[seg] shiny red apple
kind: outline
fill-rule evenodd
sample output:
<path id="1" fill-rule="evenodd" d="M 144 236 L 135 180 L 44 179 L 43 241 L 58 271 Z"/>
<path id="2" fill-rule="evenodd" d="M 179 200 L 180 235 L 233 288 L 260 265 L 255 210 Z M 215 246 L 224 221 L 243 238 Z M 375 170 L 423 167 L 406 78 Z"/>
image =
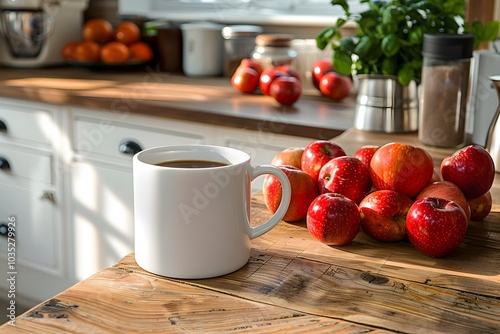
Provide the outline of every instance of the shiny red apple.
<path id="1" fill-rule="evenodd" d="M 249 58 L 246 58 L 242 59 L 239 66 L 238 67 L 240 68 L 249 67 L 253 69 L 259 73 L 259 75 L 262 74 L 262 73 L 264 69 L 262 65 L 257 61 L 253 59 Z"/>
<path id="2" fill-rule="evenodd" d="M 352 156 L 359 159 L 360 160 L 369 168 L 371 160 L 374 154 L 380 147 L 381 146 L 375 145 L 364 145 L 355 151 Z"/>
<path id="3" fill-rule="evenodd" d="M 492 207 L 492 198 L 491 193 L 489 190 L 488 192 L 476 198 L 471 199 L 467 200 L 471 210 L 471 220 L 479 221 L 483 219 L 488 216 L 491 211 Z"/>
<path id="4" fill-rule="evenodd" d="M 273 80 L 269 88 L 269 95 L 275 99 L 278 103 L 285 106 L 289 106 L 295 103 L 300 97 L 302 93 L 302 85 L 299 79 L 288 75 L 286 76 L 280 76 Z"/>
<path id="5" fill-rule="evenodd" d="M 259 84 L 259 79 L 260 77 L 258 72 L 252 68 L 248 67 L 243 67 L 237 69 L 231 78 L 231 83 L 234 88 L 239 91 L 246 94 L 250 94 L 254 92 L 257 88 Z"/>
<path id="6" fill-rule="evenodd" d="M 351 80 L 349 77 L 339 74 L 335 72 L 328 72 L 323 75 L 319 83 L 319 88 L 321 92 L 326 96 L 336 101 L 340 101 L 349 96 L 352 86 Z"/>
<path id="7" fill-rule="evenodd" d="M 403 143 L 392 142 L 384 145 L 375 152 L 370 163 L 370 172 L 374 186 L 380 190 L 387 189 L 397 191 L 413 199 L 430 181 L 434 172 L 434 163 L 429 153 L 422 148 Z"/>
<path id="8" fill-rule="evenodd" d="M 318 188 L 320 193 L 324 193 L 328 192 L 339 193 L 351 199 L 358 205 L 372 187 L 372 183 L 369 170 L 359 159 L 349 156 L 340 156 L 332 159 L 325 163 L 320 170 L 318 177 Z"/>
<path id="9" fill-rule="evenodd" d="M 464 195 L 458 186 L 451 182 L 447 181 L 437 181 L 432 183 L 427 186 L 417 195 L 416 199 L 427 197 L 434 197 L 446 199 L 451 200 L 455 202 L 461 206 L 465 213 L 468 221 L 470 220 L 471 214 L 471 210 L 467 201 Z"/>
<path id="10" fill-rule="evenodd" d="M 366 234 L 376 240 L 384 242 L 395 242 L 407 239 L 406 224 L 406 216 L 413 202 L 409 197 L 393 190 L 377 190 L 370 193 L 363 199 L 359 205 L 361 216 L 361 228 Z"/>
<path id="11" fill-rule="evenodd" d="M 426 255 L 433 257 L 445 257 L 455 252 L 462 242 L 467 232 L 468 221 L 464 211 L 456 202 L 445 199 L 432 197 L 425 197 L 417 200 L 412 204 L 407 215 L 406 224 L 408 237 L 412 245 Z"/>
<path id="12" fill-rule="evenodd" d="M 284 172 L 290 182 L 291 190 L 291 197 L 289 206 L 282 220 L 289 222 L 290 221 L 296 221 L 305 218 L 309 206 L 313 200 L 317 197 L 318 193 L 316 181 L 311 178 L 310 175 L 295 167 L 291 166 L 282 165 L 277 167 Z M 263 197 L 265 203 L 270 212 L 275 213 L 277 210 L 281 201 L 282 193 L 281 183 L 280 183 L 278 178 L 272 175 L 267 175 L 264 180 L 262 189 Z"/>
<path id="13" fill-rule="evenodd" d="M 319 173 L 324 164 L 333 158 L 341 156 L 345 156 L 346 154 L 342 147 L 330 141 L 326 140 L 317 140 L 308 144 L 305 148 L 302 156 L 301 163 L 301 169 L 310 175 L 314 180 L 318 180 Z"/>
<path id="14" fill-rule="evenodd" d="M 350 243 L 356 236 L 360 229 L 360 214 L 358 206 L 350 199 L 340 194 L 332 193 L 326 193 L 318 196 L 311 204 L 308 210 L 306 218 L 307 229 L 313 237 L 323 243 L 330 245 L 344 245 Z"/>
<path id="15" fill-rule="evenodd" d="M 440 169 L 443 180 L 452 182 L 458 186 L 462 191 L 467 199 L 477 198 L 488 191 L 492 186 L 495 175 L 495 168 L 494 163 L 489 153 L 483 147 L 476 145 L 470 145 L 456 151 L 453 155 L 444 158 L 441 164 Z"/>
<path id="16" fill-rule="evenodd" d="M 299 80 L 301 80 L 301 77 L 299 73 L 296 68 L 291 65 L 280 65 L 275 68 L 278 71 L 286 73 L 288 76 L 292 76 L 298 79 Z"/>
<path id="17" fill-rule="evenodd" d="M 286 165 L 293 166 L 299 169 L 301 168 L 301 160 L 304 149 L 303 147 L 289 147 L 279 152 L 273 157 L 271 161 L 271 165 L 277 166 L 282 165 Z"/>

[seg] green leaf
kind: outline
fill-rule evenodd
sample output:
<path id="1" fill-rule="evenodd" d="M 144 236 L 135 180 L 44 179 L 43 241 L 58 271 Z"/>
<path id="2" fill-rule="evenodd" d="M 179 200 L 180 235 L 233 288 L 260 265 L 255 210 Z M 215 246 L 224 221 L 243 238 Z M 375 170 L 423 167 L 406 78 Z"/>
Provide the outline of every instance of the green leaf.
<path id="1" fill-rule="evenodd" d="M 347 76 L 351 75 L 352 69 L 352 59 L 350 55 L 345 52 L 341 50 L 338 49 L 334 52 L 333 57 L 333 66 L 336 72 Z"/>
<path id="2" fill-rule="evenodd" d="M 399 83 L 404 86 L 408 86 L 411 81 L 414 77 L 414 75 L 415 71 L 411 65 L 412 64 L 404 64 L 402 68 L 398 71 L 397 76 Z"/>
<path id="3" fill-rule="evenodd" d="M 393 34 L 385 36 L 382 40 L 381 45 L 382 52 L 387 56 L 390 57 L 395 55 L 399 51 L 400 47 L 399 41 L 397 36 Z"/>
<path id="4" fill-rule="evenodd" d="M 338 5 L 342 7 L 347 16 L 350 16 L 349 6 L 347 2 L 347 0 L 331 0 L 331 4 L 334 5 Z"/>
<path id="5" fill-rule="evenodd" d="M 493 40 L 497 39 L 499 33 L 500 27 L 500 22 L 498 21 L 492 21 L 488 23 L 484 26 L 484 27 L 482 35 L 483 41 L 493 41 Z"/>
<path id="6" fill-rule="evenodd" d="M 316 42 L 317 46 L 319 49 L 324 50 L 329 43 L 331 42 L 332 38 L 335 38 L 339 33 L 338 28 L 334 26 L 329 27 L 325 28 L 316 36 Z"/>

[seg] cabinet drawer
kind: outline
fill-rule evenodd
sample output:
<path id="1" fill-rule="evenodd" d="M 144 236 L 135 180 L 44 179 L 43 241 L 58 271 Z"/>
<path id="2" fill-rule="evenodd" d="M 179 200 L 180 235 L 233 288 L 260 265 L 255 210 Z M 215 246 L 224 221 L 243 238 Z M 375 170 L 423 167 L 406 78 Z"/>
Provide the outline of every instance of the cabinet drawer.
<path id="1" fill-rule="evenodd" d="M 0 103 L 0 141 L 12 143 L 22 141 L 39 144 L 48 145 L 51 143 L 51 137 L 59 132 L 55 127 L 53 111 L 40 108 L 34 108 L 12 104 Z"/>
<path id="2" fill-rule="evenodd" d="M 167 145 L 190 144 L 202 144 L 207 142 L 207 136 L 195 129 L 191 132 L 185 132 L 174 124 L 167 129 L 161 128 L 155 128 L 138 125 L 132 125 L 91 118 L 76 117 L 74 148 L 77 153 L 84 155 L 105 158 L 106 160 L 110 158 L 129 158 L 136 152 L 132 146 L 128 153 L 126 144 L 138 144 L 137 150 L 140 150 L 152 147 Z"/>
<path id="3" fill-rule="evenodd" d="M 51 184 L 53 183 L 53 179 L 51 170 L 52 164 L 52 158 L 48 155 L 35 154 L 27 151 L 13 150 L 6 148 L 0 146 L 0 160 L 4 167 L 0 171 L 0 182 L 24 180 L 39 181 Z M 8 167 L 4 165 L 8 163 Z"/>
<path id="4" fill-rule="evenodd" d="M 7 243 L 10 241 L 9 252 L 13 251 L 19 264 L 25 265 L 48 272 L 59 272 L 61 265 L 60 255 L 62 249 L 59 223 L 56 217 L 56 206 L 53 201 L 43 195 L 50 194 L 50 190 L 26 188 L 1 184 L 2 190 L 0 193 L 0 225 L 11 226 L 15 235 L 15 245 L 12 240 L 8 240 L 6 236 L 0 236 L 0 256 L 4 257 L 10 256 L 7 252 Z"/>

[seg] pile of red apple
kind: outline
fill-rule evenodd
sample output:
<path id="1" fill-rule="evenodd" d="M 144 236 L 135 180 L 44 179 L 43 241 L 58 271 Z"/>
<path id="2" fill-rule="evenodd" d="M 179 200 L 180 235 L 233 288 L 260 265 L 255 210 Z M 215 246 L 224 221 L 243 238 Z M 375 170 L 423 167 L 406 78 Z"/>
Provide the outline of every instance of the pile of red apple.
<path id="1" fill-rule="evenodd" d="M 264 69 L 260 63 L 252 59 L 244 58 L 231 78 L 231 83 L 234 88 L 239 91 L 246 94 L 251 94 L 260 89 L 261 93 L 264 95 L 273 97 L 279 104 L 286 106 L 293 105 L 300 97 L 302 93 L 302 84 L 300 75 L 294 67 L 290 65 L 283 65 L 272 67 L 268 67 Z M 312 84 L 324 95 L 335 100 L 340 101 L 348 96 L 351 90 L 351 79 L 347 77 L 334 72 L 332 64 L 329 59 L 321 59 L 314 64 L 312 70 Z"/>
<path id="2" fill-rule="evenodd" d="M 289 222 L 305 219 L 308 230 L 313 237 L 323 243 L 338 246 L 350 243 L 361 230 L 370 237 L 381 242 L 395 242 L 407 240 L 422 253 L 434 257 L 443 257 L 452 254 L 459 246 L 465 237 L 469 222 L 483 220 L 489 213 L 492 206 L 491 188 L 495 175 L 494 163 L 488 152 L 480 146 L 472 145 L 460 149 L 443 160 L 437 172 L 430 154 L 423 148 L 403 143 L 393 142 L 380 146 L 367 145 L 359 148 L 352 156 L 348 156 L 342 147 L 329 140 L 316 140 L 304 148 L 292 147 L 277 154 L 271 162 L 285 173 L 290 181 L 292 192 L 290 204 L 283 220 Z M 281 199 L 281 186 L 276 177 L 269 175 L 265 178 L 262 190 L 266 206 L 272 213 L 276 212 Z"/>

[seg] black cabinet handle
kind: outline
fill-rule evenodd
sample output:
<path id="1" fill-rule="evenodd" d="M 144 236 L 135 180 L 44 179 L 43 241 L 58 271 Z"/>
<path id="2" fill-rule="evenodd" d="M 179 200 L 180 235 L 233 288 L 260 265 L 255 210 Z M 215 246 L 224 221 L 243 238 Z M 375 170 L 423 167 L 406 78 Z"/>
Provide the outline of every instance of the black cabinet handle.
<path id="1" fill-rule="evenodd" d="M 7 132 L 7 126 L 5 122 L 1 120 L 0 121 L 0 132 Z"/>
<path id="2" fill-rule="evenodd" d="M 10 170 L 10 165 L 6 158 L 0 157 L 0 169 L 3 170 Z"/>
<path id="3" fill-rule="evenodd" d="M 0 226 L 0 236 L 7 237 L 8 233 L 8 225 L 4 223 L 1 223 Z"/>
<path id="4" fill-rule="evenodd" d="M 133 155 L 134 155 L 142 150 L 141 146 L 137 143 L 133 141 L 128 140 L 121 143 L 120 143 L 119 147 L 119 151 L 124 154 Z"/>

